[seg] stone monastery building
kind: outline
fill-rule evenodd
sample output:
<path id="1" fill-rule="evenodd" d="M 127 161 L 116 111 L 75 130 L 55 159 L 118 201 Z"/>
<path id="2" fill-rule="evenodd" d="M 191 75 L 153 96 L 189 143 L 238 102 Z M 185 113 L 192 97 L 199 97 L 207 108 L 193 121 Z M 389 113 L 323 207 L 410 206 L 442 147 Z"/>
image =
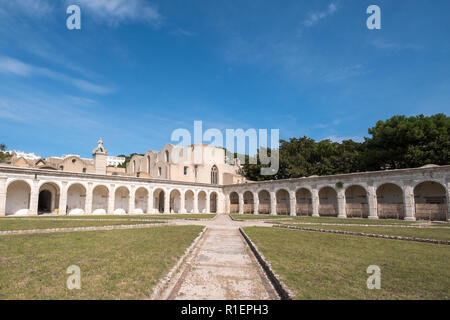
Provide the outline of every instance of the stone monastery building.
<path id="1" fill-rule="evenodd" d="M 74 155 L 46 158 L 30 157 L 14 152 L 10 164 L 0 164 L 0 216 L 32 216 L 46 214 L 68 215 L 211 213 L 269 214 L 273 215 L 354 217 L 374 219 L 385 218 L 412 220 L 450 220 L 450 165 L 443 166 L 429 165 L 419 168 L 309 177 L 259 182 L 245 181 L 239 161 L 228 161 L 224 149 L 208 145 L 193 145 L 186 147 L 179 147 L 168 144 L 160 151 L 149 151 L 142 155 L 134 155 L 124 169 L 117 166 L 125 161 L 125 158 L 109 157 L 100 138 L 91 160 Z"/>

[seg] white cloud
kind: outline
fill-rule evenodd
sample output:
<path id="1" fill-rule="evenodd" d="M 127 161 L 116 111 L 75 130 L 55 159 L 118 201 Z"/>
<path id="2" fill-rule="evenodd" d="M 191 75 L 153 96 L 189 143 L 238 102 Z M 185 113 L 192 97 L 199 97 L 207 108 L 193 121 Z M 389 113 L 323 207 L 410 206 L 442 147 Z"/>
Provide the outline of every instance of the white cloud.
<path id="1" fill-rule="evenodd" d="M 5 14 L 10 14 L 14 12 L 21 12 L 28 15 L 35 17 L 41 17 L 46 15 L 52 12 L 54 8 L 54 2 L 50 2 L 47 0 L 17 0 L 11 1 L 2 1 L 0 4 L 0 13 L 2 14 L 7 13 Z"/>
<path id="2" fill-rule="evenodd" d="M 386 41 L 386 40 L 379 38 L 377 38 L 370 42 L 371 45 L 379 49 L 394 50 L 420 50 L 421 48 L 420 46 L 412 44 L 404 44 Z"/>
<path id="3" fill-rule="evenodd" d="M 0 72 L 5 73 L 9 73 L 21 76 L 26 76 L 30 75 L 32 71 L 32 67 L 20 61 L 4 56 L 0 56 Z"/>
<path id="4" fill-rule="evenodd" d="M 86 8 L 96 16 L 111 25 L 118 25 L 127 22 L 136 22 L 134 21 L 148 23 L 154 26 L 158 26 L 162 23 L 163 17 L 159 12 L 157 7 L 149 4 L 143 0 L 78 0 L 77 2 L 80 6 L 82 13 L 84 8 Z M 73 0 L 68 0 L 68 2 L 73 2 Z"/>
<path id="5" fill-rule="evenodd" d="M 332 3 L 328 5 L 327 9 L 323 11 L 310 13 L 308 17 L 303 23 L 305 26 L 310 27 L 314 25 L 319 21 L 329 16 L 332 16 L 338 9 L 337 5 L 334 3 Z"/>
<path id="6" fill-rule="evenodd" d="M 5 56 L 0 56 L 0 72 L 4 73 L 11 74 L 18 76 L 41 76 L 71 84 L 82 90 L 98 94 L 106 94 L 110 93 L 114 90 L 108 87 L 92 83 L 85 80 L 80 79 L 69 76 L 62 73 L 45 68 L 37 67 L 9 57 Z"/>

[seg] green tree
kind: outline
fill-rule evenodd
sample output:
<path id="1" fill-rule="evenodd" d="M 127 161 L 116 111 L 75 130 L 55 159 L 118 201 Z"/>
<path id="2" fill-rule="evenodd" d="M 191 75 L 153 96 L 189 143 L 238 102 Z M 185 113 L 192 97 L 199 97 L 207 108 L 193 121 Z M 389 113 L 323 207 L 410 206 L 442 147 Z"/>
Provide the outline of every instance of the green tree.
<path id="1" fill-rule="evenodd" d="M 370 128 L 368 132 L 373 136 L 370 138 L 366 138 L 366 147 L 363 158 L 364 166 L 369 170 L 395 169 L 417 167 L 429 164 L 445 165 L 450 163 L 450 118 L 443 114 L 437 114 L 430 116 L 426 116 L 422 115 L 407 117 L 403 115 L 394 116 L 387 120 L 383 121 L 378 121 L 374 127 Z"/>

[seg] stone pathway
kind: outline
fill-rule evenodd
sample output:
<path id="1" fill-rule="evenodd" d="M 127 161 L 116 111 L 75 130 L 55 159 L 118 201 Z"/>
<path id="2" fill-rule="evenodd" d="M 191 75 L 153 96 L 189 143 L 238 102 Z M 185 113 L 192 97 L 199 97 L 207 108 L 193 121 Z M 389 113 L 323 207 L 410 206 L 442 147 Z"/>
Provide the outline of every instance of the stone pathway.
<path id="1" fill-rule="evenodd" d="M 232 221 L 227 215 L 218 215 L 212 222 L 205 223 L 208 228 L 205 234 L 181 269 L 169 285 L 168 289 L 161 295 L 162 299 L 222 300 L 245 299 L 251 300 L 280 299 L 239 232 L 239 227 L 242 223 Z"/>

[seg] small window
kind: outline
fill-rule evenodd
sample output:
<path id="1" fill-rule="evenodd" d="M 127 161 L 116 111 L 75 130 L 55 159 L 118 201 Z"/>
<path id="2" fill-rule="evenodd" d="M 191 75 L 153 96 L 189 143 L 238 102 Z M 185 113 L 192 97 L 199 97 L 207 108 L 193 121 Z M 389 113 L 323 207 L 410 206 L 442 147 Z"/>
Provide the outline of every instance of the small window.
<path id="1" fill-rule="evenodd" d="M 186 165 L 184 168 L 184 175 L 187 175 L 188 171 L 188 167 Z"/>
<path id="2" fill-rule="evenodd" d="M 64 170 L 64 166 L 60 166 L 60 170 L 63 171 Z"/>
<path id="3" fill-rule="evenodd" d="M 83 168 L 83 173 L 86 173 L 86 168 Z"/>
<path id="4" fill-rule="evenodd" d="M 76 159 L 72 159 L 72 163 L 76 163 Z"/>
<path id="5" fill-rule="evenodd" d="M 168 162 L 169 162 L 169 152 L 167 149 L 165 152 L 165 161 Z"/>
<path id="6" fill-rule="evenodd" d="M 162 169 L 160 166 L 158 169 L 158 174 L 160 177 L 162 173 Z"/>

